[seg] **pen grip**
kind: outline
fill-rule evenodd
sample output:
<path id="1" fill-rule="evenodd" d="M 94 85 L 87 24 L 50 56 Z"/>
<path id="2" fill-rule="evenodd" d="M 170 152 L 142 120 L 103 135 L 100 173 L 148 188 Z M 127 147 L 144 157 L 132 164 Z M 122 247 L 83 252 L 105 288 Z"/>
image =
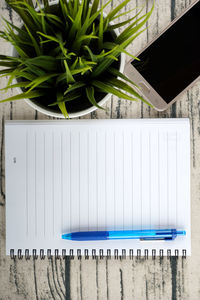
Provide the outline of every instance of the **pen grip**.
<path id="1" fill-rule="evenodd" d="M 71 234 L 71 240 L 84 241 L 103 240 L 107 240 L 109 237 L 109 233 L 106 231 L 91 231 L 87 232 L 75 232 Z"/>

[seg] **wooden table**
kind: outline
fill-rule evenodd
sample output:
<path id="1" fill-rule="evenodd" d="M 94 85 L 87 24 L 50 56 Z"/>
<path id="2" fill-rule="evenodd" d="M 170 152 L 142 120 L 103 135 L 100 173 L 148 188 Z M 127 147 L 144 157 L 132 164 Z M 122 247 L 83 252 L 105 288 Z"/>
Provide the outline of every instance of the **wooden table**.
<path id="1" fill-rule="evenodd" d="M 192 229 L 192 256 L 186 259 L 176 258 L 160 260 L 158 256 L 155 260 L 142 258 L 139 260 L 126 258 L 122 260 L 92 259 L 57 260 L 53 259 L 22 261 L 11 259 L 5 256 L 5 191 L 4 144 L 4 120 L 15 119 L 47 119 L 48 117 L 36 112 L 23 101 L 1 104 L 0 109 L 1 128 L 0 143 L 0 172 L 1 176 L 0 195 L 0 299 L 5 300 L 11 299 L 15 300 L 34 299 L 39 300 L 56 299 L 110 300 L 126 299 L 147 300 L 183 299 L 200 300 L 200 172 L 200 81 L 195 86 L 183 95 L 180 101 L 161 114 L 141 103 L 134 103 L 113 97 L 105 106 L 106 111 L 98 110 L 84 118 L 144 118 L 189 117 L 191 122 L 191 187 Z M 188 0 L 156 0 L 156 7 L 148 28 L 128 49 L 135 54 L 164 28 L 192 2 Z M 0 0 L 0 14 L 16 24 L 18 20 L 12 11 L 6 5 L 4 0 Z M 0 53 L 9 54 L 9 45 L 0 40 Z M 142 2 L 138 0 L 132 0 L 126 8 L 127 11 Z M 0 79 L 0 87 L 5 86 L 7 78 Z M 4 99 L 6 95 L 1 93 L 0 98 Z M 153 0 L 149 0 L 149 8 Z M 11 96 L 16 91 L 10 91 Z M 122 1 L 116 0 L 112 4 Z"/>

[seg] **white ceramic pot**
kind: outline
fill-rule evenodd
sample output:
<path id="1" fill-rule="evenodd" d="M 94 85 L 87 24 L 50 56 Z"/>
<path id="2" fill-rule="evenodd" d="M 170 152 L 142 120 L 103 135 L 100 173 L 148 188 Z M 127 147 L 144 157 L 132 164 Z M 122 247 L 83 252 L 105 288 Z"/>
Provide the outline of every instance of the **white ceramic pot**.
<path id="1" fill-rule="evenodd" d="M 64 118 L 63 114 L 58 112 L 53 112 L 47 108 L 41 107 L 41 106 L 30 99 L 24 99 L 31 107 L 40 112 L 49 116 L 59 118 Z M 84 115 L 88 114 L 96 110 L 97 108 L 96 106 L 92 106 L 88 108 L 77 112 L 71 113 L 69 113 L 69 117 L 72 118 L 80 117 Z M 125 54 L 123 53 L 122 52 L 119 58 L 120 58 L 120 62 L 119 71 L 123 73 L 125 65 Z M 108 101 L 111 97 L 112 93 L 108 93 L 103 99 L 98 102 L 98 103 L 100 106 L 104 105 L 106 101 Z M 14 47 L 12 45 L 11 52 L 11 56 L 17 56 L 17 53 Z M 54 5 L 58 4 L 58 0 L 56 0 L 50 2 L 50 5 Z M 118 29 L 115 29 L 113 30 L 118 37 L 119 33 Z M 18 92 L 18 93 L 22 93 L 22 91 L 20 88 L 16 88 Z M 16 83 L 17 83 L 16 79 L 12 80 Z M 109 23 L 112 25 L 115 23 L 111 22 Z M 106 15 L 107 14 L 104 14 L 104 18 Z"/>

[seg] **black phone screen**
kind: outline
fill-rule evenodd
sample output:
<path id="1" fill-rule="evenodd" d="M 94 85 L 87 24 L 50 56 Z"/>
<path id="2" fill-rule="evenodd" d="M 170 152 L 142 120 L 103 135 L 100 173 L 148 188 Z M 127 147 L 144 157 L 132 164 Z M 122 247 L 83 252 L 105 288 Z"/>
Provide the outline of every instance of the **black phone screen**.
<path id="1" fill-rule="evenodd" d="M 171 101 L 200 75 L 200 1 L 199 1 L 173 25 L 165 32 L 152 44 L 143 52 L 138 56 L 140 62 L 134 60 L 132 64 L 146 80 L 167 103 Z"/>

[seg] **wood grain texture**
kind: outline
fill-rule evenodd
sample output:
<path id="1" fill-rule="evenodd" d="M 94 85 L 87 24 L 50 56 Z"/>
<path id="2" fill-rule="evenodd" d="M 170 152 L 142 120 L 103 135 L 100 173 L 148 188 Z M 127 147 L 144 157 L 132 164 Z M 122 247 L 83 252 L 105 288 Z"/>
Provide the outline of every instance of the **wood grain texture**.
<path id="1" fill-rule="evenodd" d="M 199 220 L 200 216 L 200 98 L 200 81 L 195 86 L 183 95 L 180 100 L 165 112 L 160 113 L 139 102 L 130 102 L 113 96 L 105 105 L 106 111 L 98 110 L 83 118 L 146 118 L 189 117 L 191 121 L 191 187 L 192 229 L 192 256 L 186 259 L 178 258 L 167 259 L 158 257 L 154 260 L 141 258 L 140 260 L 134 259 L 99 259 L 94 260 L 90 259 L 58 260 L 53 259 L 21 261 L 13 260 L 5 256 L 5 191 L 4 138 L 4 120 L 15 119 L 47 119 L 48 117 L 35 111 L 22 101 L 1 104 L 0 109 L 0 235 L 0 300 L 18 299 L 23 300 L 28 299 L 45 300 L 49 299 L 60 300 L 64 299 L 71 300 L 106 300 L 129 300 L 133 299 L 140 300 L 170 300 L 200 300 L 200 244 L 199 240 L 200 232 Z M 129 51 L 135 54 L 151 40 L 192 2 L 188 0 L 156 0 L 156 7 L 147 29 L 133 44 L 129 46 Z M 19 20 L 16 16 L 7 6 L 3 0 L 0 1 L 0 11 L 3 16 L 17 24 Z M 143 5 L 144 0 L 132 0 L 124 10 L 128 10 L 133 7 Z M 9 54 L 10 48 L 5 42 L 0 41 L 0 53 Z M 6 85 L 6 78 L 0 78 L 0 88 Z M 110 8 L 123 1 L 115 0 L 111 3 Z M 0 99 L 4 99 L 8 95 L 0 94 Z M 152 6 L 152 0 L 148 1 L 148 6 Z M 12 90 L 8 93 L 12 95 L 16 92 Z"/>

